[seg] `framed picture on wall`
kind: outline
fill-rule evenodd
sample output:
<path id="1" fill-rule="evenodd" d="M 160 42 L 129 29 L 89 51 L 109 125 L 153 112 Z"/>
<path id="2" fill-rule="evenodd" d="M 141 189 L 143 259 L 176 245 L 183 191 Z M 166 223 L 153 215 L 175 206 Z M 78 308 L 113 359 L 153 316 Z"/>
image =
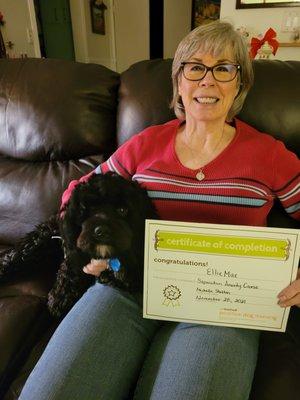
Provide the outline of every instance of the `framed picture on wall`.
<path id="1" fill-rule="evenodd" d="M 300 0 L 296 0 L 292 1 L 288 0 L 281 0 L 277 1 L 273 0 L 237 0 L 236 3 L 236 9 L 253 8 L 260 8 L 281 7 L 286 7 L 290 6 L 294 7 L 296 6 L 300 6 Z"/>
<path id="2" fill-rule="evenodd" d="M 103 0 L 90 0 L 91 23 L 92 28 L 92 32 L 98 34 L 105 35 L 105 17 L 104 13 L 107 8 L 108 7 L 104 4 Z"/>
<path id="3" fill-rule="evenodd" d="M 192 17 L 191 28 L 193 29 L 200 25 L 205 24 L 211 22 L 220 18 L 220 6 L 221 0 L 192 0 Z"/>

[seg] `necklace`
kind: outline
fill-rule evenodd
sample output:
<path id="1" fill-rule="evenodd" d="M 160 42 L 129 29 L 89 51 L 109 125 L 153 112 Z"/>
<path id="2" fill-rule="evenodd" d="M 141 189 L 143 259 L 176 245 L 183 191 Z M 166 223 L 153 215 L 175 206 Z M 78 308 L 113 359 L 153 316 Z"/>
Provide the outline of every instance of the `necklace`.
<path id="1" fill-rule="evenodd" d="M 187 132 L 185 129 L 184 134 L 185 139 L 184 141 L 184 145 L 188 148 L 191 153 L 194 160 L 197 160 L 199 157 L 199 153 L 195 152 L 195 151 L 192 147 L 188 145 L 188 141 Z M 222 141 L 224 135 L 225 125 L 224 126 L 220 138 L 216 144 L 211 152 L 211 155 L 213 155 L 216 151 L 220 145 Z M 196 179 L 200 181 L 202 181 L 205 177 L 203 170 L 204 166 L 203 168 L 202 166 L 196 174 Z"/>

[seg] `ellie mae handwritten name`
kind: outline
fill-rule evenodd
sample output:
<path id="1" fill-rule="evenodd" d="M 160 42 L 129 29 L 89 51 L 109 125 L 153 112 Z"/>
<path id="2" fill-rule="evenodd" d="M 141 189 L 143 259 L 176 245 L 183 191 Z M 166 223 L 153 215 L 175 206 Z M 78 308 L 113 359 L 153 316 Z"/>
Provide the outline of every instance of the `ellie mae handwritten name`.
<path id="1" fill-rule="evenodd" d="M 215 268 L 207 268 L 206 270 L 206 274 L 209 276 L 216 276 L 232 278 L 238 278 L 238 277 L 237 273 L 232 273 L 232 272 L 227 270 L 221 271 L 220 271 Z"/>

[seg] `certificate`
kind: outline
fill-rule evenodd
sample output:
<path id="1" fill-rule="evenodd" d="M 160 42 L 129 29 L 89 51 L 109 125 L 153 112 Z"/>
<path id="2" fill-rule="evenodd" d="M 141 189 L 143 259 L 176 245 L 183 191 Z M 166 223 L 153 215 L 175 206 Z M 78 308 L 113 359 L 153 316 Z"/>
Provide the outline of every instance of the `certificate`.
<path id="1" fill-rule="evenodd" d="M 299 241 L 300 230 L 292 229 L 175 222 L 169 221 L 147 220 L 145 234 L 145 256 L 143 314 L 144 318 L 225 326 L 272 331 L 285 331 L 290 308 L 281 308 L 277 303 L 277 294 L 296 278 L 300 249 Z"/>

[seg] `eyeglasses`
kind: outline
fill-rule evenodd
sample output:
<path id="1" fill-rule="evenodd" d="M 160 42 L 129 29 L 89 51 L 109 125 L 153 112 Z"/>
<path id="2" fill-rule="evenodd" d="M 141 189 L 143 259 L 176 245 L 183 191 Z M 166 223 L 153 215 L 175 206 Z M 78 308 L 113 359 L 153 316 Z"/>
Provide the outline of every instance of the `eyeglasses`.
<path id="1" fill-rule="evenodd" d="M 181 65 L 183 72 L 184 77 L 188 80 L 193 81 L 198 81 L 203 79 L 210 70 L 213 76 L 216 81 L 224 82 L 228 82 L 233 80 L 237 76 L 237 72 L 241 70 L 241 66 L 238 64 L 229 63 L 219 64 L 209 67 L 201 63 L 193 62 L 182 62 Z"/>

